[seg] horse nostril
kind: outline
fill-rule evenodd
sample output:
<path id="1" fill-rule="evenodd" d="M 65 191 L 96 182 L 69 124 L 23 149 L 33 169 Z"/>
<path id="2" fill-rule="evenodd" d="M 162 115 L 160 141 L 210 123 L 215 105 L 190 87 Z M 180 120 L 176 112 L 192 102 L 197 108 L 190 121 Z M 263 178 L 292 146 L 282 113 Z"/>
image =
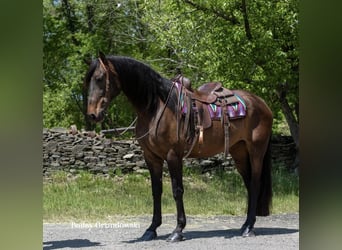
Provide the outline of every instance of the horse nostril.
<path id="1" fill-rule="evenodd" d="M 89 114 L 88 116 L 90 120 L 94 120 L 92 121 L 96 120 L 96 115 L 94 114 Z"/>

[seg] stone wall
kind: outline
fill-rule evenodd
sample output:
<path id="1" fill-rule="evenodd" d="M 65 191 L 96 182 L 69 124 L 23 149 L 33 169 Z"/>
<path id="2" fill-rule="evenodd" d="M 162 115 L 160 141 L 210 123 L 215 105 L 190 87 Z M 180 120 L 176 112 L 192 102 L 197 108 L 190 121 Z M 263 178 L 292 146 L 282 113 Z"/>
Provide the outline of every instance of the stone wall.
<path id="1" fill-rule="evenodd" d="M 81 170 L 86 170 L 92 173 L 97 174 L 108 175 L 117 173 L 142 172 L 147 172 L 147 168 L 142 155 L 141 149 L 135 140 L 115 140 L 106 138 L 102 135 L 91 132 L 63 129 L 65 128 L 54 128 L 52 129 L 43 129 L 43 175 L 47 176 L 56 171 L 63 170 L 75 174 Z M 184 166 L 199 167 L 203 173 L 217 168 L 230 169 L 234 167 L 234 163 L 230 156 L 227 161 L 221 153 L 214 157 L 203 159 L 185 159 Z M 291 155 L 293 151 L 294 145 L 291 141 L 280 137 L 274 144 L 273 149 L 273 161 L 281 161 L 287 164 L 292 164 L 294 155 Z"/>

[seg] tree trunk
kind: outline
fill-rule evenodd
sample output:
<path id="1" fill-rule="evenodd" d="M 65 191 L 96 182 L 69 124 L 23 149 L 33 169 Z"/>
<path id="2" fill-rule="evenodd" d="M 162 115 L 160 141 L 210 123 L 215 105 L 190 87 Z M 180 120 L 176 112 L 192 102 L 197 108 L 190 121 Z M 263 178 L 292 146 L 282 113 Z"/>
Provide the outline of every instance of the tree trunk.
<path id="1" fill-rule="evenodd" d="M 248 17 L 247 10 L 246 0 L 242 0 L 242 11 L 244 22 L 244 24 L 246 36 L 250 41 L 252 40 L 252 36 L 250 26 Z"/>
<path id="2" fill-rule="evenodd" d="M 279 89 L 277 91 L 278 98 L 281 105 L 281 109 L 284 115 L 289 127 L 290 131 L 290 133 L 294 141 L 296 147 L 296 151 L 297 151 L 294 163 L 293 168 L 295 168 L 299 167 L 299 124 L 298 120 L 295 116 L 287 100 L 286 95 L 287 94 L 282 84 L 281 84 Z"/>

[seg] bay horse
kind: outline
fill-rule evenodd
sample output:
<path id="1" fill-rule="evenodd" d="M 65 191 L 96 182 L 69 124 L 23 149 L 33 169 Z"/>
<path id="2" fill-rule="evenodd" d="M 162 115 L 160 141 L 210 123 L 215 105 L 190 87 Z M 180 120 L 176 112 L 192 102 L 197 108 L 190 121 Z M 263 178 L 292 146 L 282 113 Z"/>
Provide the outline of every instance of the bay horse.
<path id="1" fill-rule="evenodd" d="M 190 145 L 184 138 L 176 135 L 175 131 L 183 128 L 177 126 L 177 115 L 178 91 L 171 80 L 165 78 L 145 64 L 129 57 L 113 56 L 107 56 L 100 52 L 99 57 L 91 61 L 83 83 L 88 95 L 87 114 L 93 122 L 101 122 L 111 101 L 121 92 L 126 96 L 133 106 L 137 114 L 136 137 L 141 148 L 151 176 L 153 203 L 153 213 L 152 222 L 139 240 L 154 240 L 157 236 L 156 230 L 162 223 L 161 203 L 163 162 L 167 162 L 172 184 L 172 190 L 177 210 L 177 223 L 176 227 L 167 240 L 173 242 L 185 239 L 182 232 L 186 225 L 186 219 L 183 202 L 182 161 L 186 151 L 190 151 Z M 256 216 L 269 216 L 272 197 L 270 143 L 273 117 L 270 109 L 261 98 L 249 92 L 241 90 L 233 90 L 244 100 L 246 107 L 246 116 L 242 119 L 231 120 L 229 128 L 229 152 L 235 163 L 238 171 L 242 177 L 248 193 L 247 218 L 241 229 L 241 235 L 245 237 L 250 236 L 255 236 L 254 227 Z M 209 157 L 224 151 L 224 130 L 220 121 L 213 121 L 212 126 L 203 131 L 204 140 L 202 144 L 195 142 L 188 157 L 193 158 Z"/>

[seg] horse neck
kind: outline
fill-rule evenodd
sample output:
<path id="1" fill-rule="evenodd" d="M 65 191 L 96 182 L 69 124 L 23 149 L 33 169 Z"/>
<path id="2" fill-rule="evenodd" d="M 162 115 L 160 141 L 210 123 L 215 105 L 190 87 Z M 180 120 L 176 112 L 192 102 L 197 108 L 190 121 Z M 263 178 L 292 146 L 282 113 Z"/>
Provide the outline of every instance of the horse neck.
<path id="1" fill-rule="evenodd" d="M 121 90 L 131 103 L 138 114 L 138 115 L 142 115 L 153 116 L 157 110 L 159 105 L 160 100 L 165 101 L 166 98 L 170 89 L 171 84 L 169 80 L 163 78 L 156 72 L 147 66 L 139 62 L 132 59 L 127 59 L 122 62 L 118 63 L 112 62 L 115 66 L 120 79 L 121 86 Z"/>

